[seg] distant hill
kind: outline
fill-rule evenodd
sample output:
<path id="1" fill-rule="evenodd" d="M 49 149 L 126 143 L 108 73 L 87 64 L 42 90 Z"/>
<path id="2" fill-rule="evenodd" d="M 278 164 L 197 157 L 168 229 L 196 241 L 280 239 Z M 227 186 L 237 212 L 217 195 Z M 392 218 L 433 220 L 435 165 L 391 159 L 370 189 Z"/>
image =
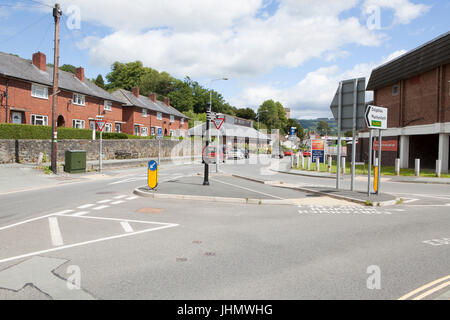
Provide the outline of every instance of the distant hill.
<path id="1" fill-rule="evenodd" d="M 301 124 L 304 129 L 308 131 L 312 131 L 316 130 L 319 121 L 326 121 L 332 129 L 333 131 L 337 132 L 337 124 L 334 118 L 318 118 L 314 119 L 294 119 Z"/>

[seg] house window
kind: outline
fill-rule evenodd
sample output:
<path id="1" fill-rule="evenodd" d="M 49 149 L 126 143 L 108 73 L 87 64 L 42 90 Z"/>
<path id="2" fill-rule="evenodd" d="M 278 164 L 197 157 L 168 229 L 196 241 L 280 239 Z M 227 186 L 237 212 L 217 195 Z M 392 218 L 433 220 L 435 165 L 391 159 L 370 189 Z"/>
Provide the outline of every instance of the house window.
<path id="1" fill-rule="evenodd" d="M 104 110 L 109 111 L 113 110 L 112 109 L 112 102 L 110 101 L 105 100 L 104 103 Z"/>
<path id="2" fill-rule="evenodd" d="M 112 132 L 112 124 L 110 123 L 106 123 L 104 129 L 105 132 Z"/>
<path id="3" fill-rule="evenodd" d="M 394 85 L 392 88 L 392 94 L 393 96 L 397 96 L 399 92 L 399 87 L 398 85 Z"/>
<path id="4" fill-rule="evenodd" d="M 141 130 L 141 135 L 144 136 L 148 136 L 148 128 L 146 127 L 142 127 Z"/>
<path id="5" fill-rule="evenodd" d="M 73 102 L 76 106 L 77 105 L 85 106 L 85 96 L 83 95 L 74 93 L 73 96 Z"/>
<path id="6" fill-rule="evenodd" d="M 90 130 L 96 130 L 95 120 L 94 122 L 94 120 L 90 120 L 89 122 L 89 126 Z"/>
<path id="7" fill-rule="evenodd" d="M 44 99 L 48 99 L 48 89 L 47 87 L 34 84 L 32 84 L 32 89 L 31 93 L 32 97 L 34 97 Z"/>
<path id="8" fill-rule="evenodd" d="M 175 131 L 174 130 L 170 130 L 170 135 L 171 137 L 175 136 Z"/>
<path id="9" fill-rule="evenodd" d="M 162 120 L 162 113 L 161 112 L 157 112 L 157 120 Z"/>
<path id="10" fill-rule="evenodd" d="M 170 123 L 174 122 L 174 116 L 172 115 L 170 115 Z"/>
<path id="11" fill-rule="evenodd" d="M 143 117 L 147 117 L 147 109 L 144 109 L 143 107 L 142 111 L 142 115 Z"/>
<path id="12" fill-rule="evenodd" d="M 151 135 L 155 135 L 155 127 L 151 127 Z"/>
<path id="13" fill-rule="evenodd" d="M 117 123 L 115 125 L 115 131 L 116 133 L 120 133 L 121 131 L 121 124 Z"/>
<path id="14" fill-rule="evenodd" d="M 139 136 L 140 132 L 139 126 L 137 125 L 135 125 L 134 128 L 134 135 Z"/>
<path id="15" fill-rule="evenodd" d="M 181 118 L 180 123 L 182 126 L 184 123 L 184 118 Z"/>
<path id="16" fill-rule="evenodd" d="M 72 122 L 72 127 L 75 128 L 80 129 L 84 129 L 85 125 L 85 121 L 83 120 L 73 119 Z"/>
<path id="17" fill-rule="evenodd" d="M 48 118 L 47 116 L 39 115 L 31 115 L 31 124 L 34 125 L 47 125 L 48 123 Z"/>

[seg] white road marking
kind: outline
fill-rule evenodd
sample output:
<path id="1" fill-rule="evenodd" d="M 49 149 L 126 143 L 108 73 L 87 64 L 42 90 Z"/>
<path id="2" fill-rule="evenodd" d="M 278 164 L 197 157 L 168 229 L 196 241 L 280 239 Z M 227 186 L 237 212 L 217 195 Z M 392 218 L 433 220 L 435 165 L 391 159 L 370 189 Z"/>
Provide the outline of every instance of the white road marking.
<path id="1" fill-rule="evenodd" d="M 106 237 L 98 239 L 67 245 L 57 247 L 49 249 L 34 252 L 12 257 L 7 258 L 0 260 L 0 263 L 2 263 L 34 256 L 66 249 L 83 246 L 95 243 L 100 242 L 117 239 L 150 232 L 156 231 L 178 226 L 178 224 L 147 221 L 128 220 L 120 219 L 98 217 L 85 216 L 75 217 L 77 218 L 97 219 L 102 220 L 123 221 L 140 223 L 161 225 L 161 226 L 130 233 L 126 233 L 114 236 Z M 47 215 L 21 222 L 17 224 L 7 226 L 2 229 L 10 228 L 16 225 L 21 224 L 32 221 L 45 218 L 52 215 Z"/>
<path id="2" fill-rule="evenodd" d="M 121 199 L 127 197 L 127 195 L 117 195 L 119 196 L 115 196 L 114 199 Z"/>
<path id="3" fill-rule="evenodd" d="M 116 201 L 110 203 L 112 204 L 115 205 L 118 204 L 123 203 L 126 201 L 120 200 Z"/>
<path id="4" fill-rule="evenodd" d="M 49 224 L 51 239 L 53 246 L 60 246 L 64 245 L 58 222 L 57 217 L 49 217 L 48 220 L 49 220 Z"/>
<path id="5" fill-rule="evenodd" d="M 93 206 L 96 204 L 84 204 L 86 205 L 82 205 L 76 208 L 83 209 L 88 208 Z"/>
<path id="6" fill-rule="evenodd" d="M 138 196 L 131 196 L 127 198 L 125 199 L 127 200 L 133 200 L 138 198 Z"/>
<path id="7" fill-rule="evenodd" d="M 108 205 L 103 205 L 101 206 L 99 206 L 92 209 L 94 210 L 99 210 L 109 207 Z"/>
<path id="8" fill-rule="evenodd" d="M 81 212 L 77 212 L 73 214 L 70 215 L 72 216 L 81 216 L 86 214 L 90 212 L 88 211 L 79 211 Z"/>
<path id="9" fill-rule="evenodd" d="M 232 186 L 246 190 L 257 193 L 261 194 L 274 198 L 282 200 L 284 200 L 284 199 L 279 197 L 262 192 L 258 191 L 248 188 L 233 184 L 225 182 L 210 178 L 210 180 L 218 182 L 224 184 Z"/>
<path id="10" fill-rule="evenodd" d="M 98 201 L 96 202 L 100 204 L 110 202 L 113 200 L 109 199 L 105 199 L 105 200 Z"/>
<path id="11" fill-rule="evenodd" d="M 120 223 L 123 228 L 125 232 L 130 233 L 134 231 L 130 224 L 129 223 L 125 221 L 121 221 Z"/>
<path id="12" fill-rule="evenodd" d="M 64 211 L 60 211 L 53 214 L 55 215 L 60 214 L 64 214 L 69 213 L 75 211 L 73 210 L 62 210 Z"/>

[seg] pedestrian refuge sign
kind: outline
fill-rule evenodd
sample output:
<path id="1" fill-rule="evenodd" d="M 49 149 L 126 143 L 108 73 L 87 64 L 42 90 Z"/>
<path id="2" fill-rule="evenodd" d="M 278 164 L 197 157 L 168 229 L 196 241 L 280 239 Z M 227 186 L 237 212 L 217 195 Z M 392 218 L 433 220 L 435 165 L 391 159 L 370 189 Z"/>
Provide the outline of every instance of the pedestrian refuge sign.
<path id="1" fill-rule="evenodd" d="M 151 160 L 148 164 L 148 186 L 150 189 L 154 189 L 157 187 L 158 183 L 158 164 L 155 160 Z"/>

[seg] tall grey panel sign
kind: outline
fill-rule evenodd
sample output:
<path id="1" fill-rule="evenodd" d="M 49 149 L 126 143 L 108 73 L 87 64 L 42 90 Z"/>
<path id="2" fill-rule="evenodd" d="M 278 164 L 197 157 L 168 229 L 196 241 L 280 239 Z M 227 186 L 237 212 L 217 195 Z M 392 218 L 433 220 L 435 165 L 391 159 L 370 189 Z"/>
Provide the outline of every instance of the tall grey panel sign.
<path id="1" fill-rule="evenodd" d="M 356 127 L 356 131 L 364 130 L 365 126 L 365 98 L 366 78 L 357 78 L 359 79 L 353 79 L 342 81 L 342 97 L 341 118 L 340 122 L 342 131 L 353 131 L 354 104 L 355 80 L 358 80 L 357 93 Z M 332 102 L 330 108 L 336 121 L 339 121 L 338 117 L 339 97 L 339 89 L 338 89 Z"/>

